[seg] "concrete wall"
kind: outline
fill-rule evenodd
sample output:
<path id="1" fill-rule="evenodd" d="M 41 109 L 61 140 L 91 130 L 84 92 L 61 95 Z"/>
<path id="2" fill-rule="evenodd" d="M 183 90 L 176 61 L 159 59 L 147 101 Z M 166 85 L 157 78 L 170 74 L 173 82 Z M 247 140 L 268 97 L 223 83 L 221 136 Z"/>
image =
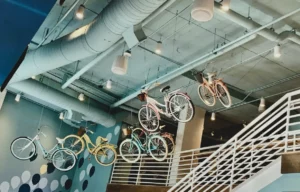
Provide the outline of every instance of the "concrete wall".
<path id="1" fill-rule="evenodd" d="M 83 192 L 81 191 L 90 192 L 105 192 L 108 182 L 109 184 L 110 175 L 112 170 L 112 166 L 103 166 L 97 163 L 94 156 L 90 156 L 86 149 L 79 157 L 78 163 L 76 167 L 76 171 L 73 179 L 74 183 L 72 186 L 71 192 Z M 97 126 L 93 135 L 89 135 L 93 143 L 98 136 L 106 137 L 111 144 L 117 144 L 121 130 L 121 125 L 120 123 L 110 128 L 106 128 L 100 125 Z"/>
<path id="2" fill-rule="evenodd" d="M 297 173 L 293 174 L 287 174 L 282 176 L 276 180 L 272 183 L 261 190 L 258 192 L 299 192 L 300 190 L 300 173 Z"/>
<path id="3" fill-rule="evenodd" d="M 63 172 L 54 169 L 51 165 L 47 166 L 47 161 L 43 159 L 41 152 L 38 148 L 38 155 L 36 159 L 32 161 L 21 161 L 15 158 L 11 155 L 10 148 L 11 143 L 16 137 L 23 136 L 27 136 L 32 137 L 36 135 L 38 126 L 47 126 L 42 131 L 47 135 L 47 139 L 41 136 L 41 141 L 46 149 L 52 148 L 57 143 L 55 137 L 63 137 L 74 132 L 76 130 L 61 122 L 58 117 L 58 113 L 48 109 L 44 108 L 42 116 L 41 114 L 43 107 L 21 98 L 20 102 L 14 101 L 15 95 L 8 93 L 5 99 L 1 110 L 0 111 L 0 131 L 1 129 L 0 140 L 1 151 L 0 158 L 0 191 L 3 192 L 19 192 L 17 191 L 27 192 L 35 190 L 35 192 L 65 191 L 65 184 L 68 179 L 67 187 L 71 187 L 74 170 L 67 172 Z M 43 168 L 46 168 L 47 172 L 43 172 Z M 52 191 L 50 187 L 52 184 Z"/>

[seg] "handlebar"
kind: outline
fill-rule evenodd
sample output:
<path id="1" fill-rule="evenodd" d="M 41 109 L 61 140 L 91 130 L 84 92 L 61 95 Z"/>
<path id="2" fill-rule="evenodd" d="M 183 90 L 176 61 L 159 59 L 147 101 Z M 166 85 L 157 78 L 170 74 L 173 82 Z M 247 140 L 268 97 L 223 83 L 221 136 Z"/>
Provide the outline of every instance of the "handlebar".
<path id="1" fill-rule="evenodd" d="M 46 137 L 48 136 L 42 132 L 41 129 L 38 129 L 38 135 L 42 134 L 45 138 Z"/>
<path id="2" fill-rule="evenodd" d="M 93 134 L 94 134 L 94 132 L 86 128 L 86 132 Z"/>

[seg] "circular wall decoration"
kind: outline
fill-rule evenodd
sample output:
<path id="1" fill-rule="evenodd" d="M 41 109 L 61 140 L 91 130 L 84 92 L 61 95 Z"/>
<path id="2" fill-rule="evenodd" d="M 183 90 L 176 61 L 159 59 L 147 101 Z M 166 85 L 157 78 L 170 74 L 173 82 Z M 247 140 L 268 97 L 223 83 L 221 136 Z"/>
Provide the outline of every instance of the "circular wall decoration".
<path id="1" fill-rule="evenodd" d="M 88 157 L 89 153 L 88 149 L 87 148 L 84 152 L 84 159 L 86 159 Z"/>
<path id="2" fill-rule="evenodd" d="M 47 171 L 47 164 L 46 166 L 45 164 L 41 166 L 40 169 L 40 174 L 42 175 L 46 173 Z"/>
<path id="3" fill-rule="evenodd" d="M 3 192 L 8 192 L 8 191 L 10 187 L 9 183 L 6 181 L 5 181 L 1 183 L 0 187 L 0 191 Z"/>
<path id="4" fill-rule="evenodd" d="M 109 143 L 111 141 L 112 137 L 112 133 L 108 133 L 106 137 Z"/>
<path id="5" fill-rule="evenodd" d="M 68 180 L 68 176 L 67 175 L 63 175 L 60 180 L 61 186 L 64 187 L 67 180 Z"/>
<path id="6" fill-rule="evenodd" d="M 39 184 L 39 188 L 44 189 L 47 185 L 48 181 L 47 178 L 41 178 Z"/>
<path id="7" fill-rule="evenodd" d="M 43 190 L 39 188 L 38 188 L 33 191 L 34 192 L 43 192 Z"/>
<path id="8" fill-rule="evenodd" d="M 120 126 L 119 125 L 115 127 L 114 131 L 114 135 L 117 135 L 120 131 Z"/>
<path id="9" fill-rule="evenodd" d="M 85 170 L 82 170 L 80 173 L 79 177 L 79 181 L 82 181 L 84 179 L 85 175 Z"/>
<path id="10" fill-rule="evenodd" d="M 88 185 L 88 182 L 89 181 L 85 180 L 82 185 L 82 190 L 85 191 Z"/>
<path id="11" fill-rule="evenodd" d="M 22 181 L 23 183 L 27 183 L 29 180 L 31 175 L 29 171 L 24 171 L 21 176 Z"/>
<path id="12" fill-rule="evenodd" d="M 50 185 L 50 187 L 51 191 L 55 191 L 58 187 L 59 186 L 59 182 L 57 180 L 53 180 Z"/>
<path id="13" fill-rule="evenodd" d="M 84 163 L 84 159 L 85 158 L 81 157 L 78 164 L 78 168 L 81 168 Z"/>
<path id="14" fill-rule="evenodd" d="M 11 182 L 11 186 L 14 190 L 15 189 L 19 186 L 21 181 L 19 177 L 18 176 L 13 176 L 15 177 L 12 177 Z M 1 189 L 0 187 L 0 191 L 3 191 Z"/>
<path id="15" fill-rule="evenodd" d="M 86 170 L 86 172 L 88 175 L 93 165 L 90 163 L 89 163 Z"/>
<path id="16" fill-rule="evenodd" d="M 75 190 L 73 191 L 75 192 L 79 192 L 79 190 L 77 189 Z"/>
<path id="17" fill-rule="evenodd" d="M 95 166 L 92 166 L 91 170 L 90 168 L 89 176 L 92 177 L 94 175 L 95 171 Z"/>
<path id="18" fill-rule="evenodd" d="M 20 187 L 18 192 L 30 192 L 30 190 L 31 190 L 29 185 L 27 184 L 22 184 Z"/>
<path id="19" fill-rule="evenodd" d="M 54 172 L 55 168 L 53 164 L 52 163 L 48 163 L 47 166 L 47 173 L 50 174 Z"/>
<path id="20" fill-rule="evenodd" d="M 35 185 L 39 182 L 41 177 L 40 176 L 39 174 L 35 174 L 34 176 L 33 174 L 32 180 L 32 184 Z"/>
<path id="21" fill-rule="evenodd" d="M 72 180 L 70 179 L 68 179 L 65 183 L 65 189 L 68 190 L 71 188 L 72 184 Z"/>

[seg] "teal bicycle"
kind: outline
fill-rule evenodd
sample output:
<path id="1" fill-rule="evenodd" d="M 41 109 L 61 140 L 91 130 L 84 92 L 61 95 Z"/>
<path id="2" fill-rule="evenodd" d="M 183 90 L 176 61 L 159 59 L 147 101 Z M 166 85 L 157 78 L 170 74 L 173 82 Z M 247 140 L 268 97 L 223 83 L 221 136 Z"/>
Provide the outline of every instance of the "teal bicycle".
<path id="1" fill-rule="evenodd" d="M 166 142 L 164 138 L 159 135 L 159 133 L 149 133 L 145 132 L 145 139 L 147 140 L 142 142 L 138 135 L 133 131 L 131 134 L 131 138 L 129 139 L 125 139 L 120 145 L 119 149 L 121 157 L 126 161 L 130 163 L 134 163 L 136 162 L 140 159 L 141 155 L 141 151 L 146 152 L 146 153 L 151 155 L 156 161 L 163 161 L 167 158 L 168 152 L 168 147 Z"/>

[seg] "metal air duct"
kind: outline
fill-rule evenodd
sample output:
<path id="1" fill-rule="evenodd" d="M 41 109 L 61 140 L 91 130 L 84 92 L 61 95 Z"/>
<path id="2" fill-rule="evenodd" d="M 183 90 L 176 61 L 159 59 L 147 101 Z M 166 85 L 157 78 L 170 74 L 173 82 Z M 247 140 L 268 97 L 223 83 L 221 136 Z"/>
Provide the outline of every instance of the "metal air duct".
<path id="1" fill-rule="evenodd" d="M 109 48 L 120 39 L 122 38 L 122 33 L 128 28 L 141 22 L 165 2 L 167 0 L 115 0 L 111 2 L 93 22 L 63 37 L 37 49 L 33 51 L 28 52 L 23 62 L 15 74 L 10 82 L 11 83 L 26 79 L 32 76 L 43 73 L 50 70 L 64 66 L 73 62 L 102 52 Z"/>

